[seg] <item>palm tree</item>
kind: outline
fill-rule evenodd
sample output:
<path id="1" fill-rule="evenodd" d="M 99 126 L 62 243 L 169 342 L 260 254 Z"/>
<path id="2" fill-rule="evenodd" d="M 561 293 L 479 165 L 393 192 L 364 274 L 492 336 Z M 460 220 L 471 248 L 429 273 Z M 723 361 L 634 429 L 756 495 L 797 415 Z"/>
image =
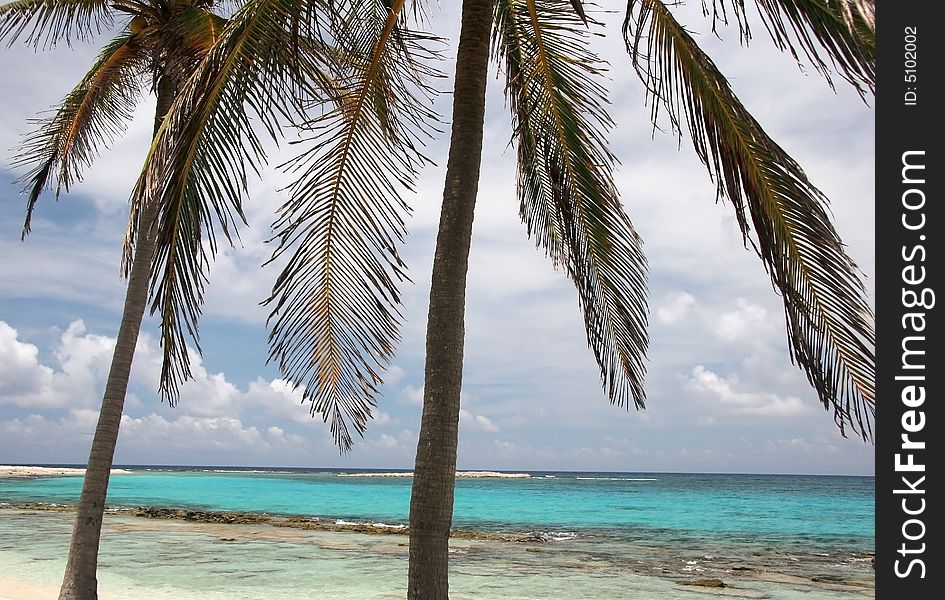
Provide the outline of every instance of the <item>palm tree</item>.
<path id="1" fill-rule="evenodd" d="M 482 146 L 492 0 L 464 0 L 453 96 L 452 127 L 444 191 L 434 259 L 426 340 L 424 407 L 415 465 L 409 519 L 410 526 L 408 582 L 408 598 L 448 598 L 448 540 L 453 508 L 464 343 L 465 289 L 475 204 L 478 187 Z"/>
<path id="2" fill-rule="evenodd" d="M 503 64 L 518 156 L 518 189 L 522 218 L 530 234 L 577 287 L 589 344 L 600 367 L 603 386 L 613 404 L 644 406 L 643 374 L 646 339 L 645 263 L 639 239 L 620 206 L 610 172 L 613 161 L 603 136 L 609 125 L 597 59 L 589 49 L 581 26 L 588 22 L 579 0 L 465 0 L 455 83 L 453 132 L 434 264 L 427 333 L 424 399 L 411 501 L 408 598 L 428 600 L 448 598 L 448 542 L 452 511 L 462 375 L 464 292 L 480 158 L 490 14 L 495 58 Z M 793 360 L 804 370 L 826 408 L 832 406 L 841 434 L 846 424 L 868 439 L 874 410 L 874 328 L 863 286 L 827 215 L 824 198 L 799 167 L 765 132 L 739 101 L 720 72 L 660 0 L 629 1 L 623 30 L 634 65 L 653 98 L 654 125 L 662 105 L 677 132 L 685 122 L 697 153 L 716 182 L 718 197 L 731 201 L 747 245 L 754 226 L 754 246 L 783 299 Z M 871 4 L 838 0 L 794 2 L 757 2 L 770 34 L 780 49 L 803 50 L 829 82 L 829 62 L 862 92 L 874 85 Z M 749 37 L 743 2 L 730 3 L 744 39 Z"/>
<path id="3" fill-rule="evenodd" d="M 272 304 L 271 356 L 327 422 L 343 451 L 352 445 L 349 423 L 362 433 L 399 334 L 397 281 L 406 278 L 396 248 L 404 233 L 402 192 L 411 187 L 423 158 L 417 149 L 433 116 L 422 102 L 430 72 L 423 54 L 430 38 L 410 29 L 406 2 L 304 2 L 305 11 L 287 0 L 256 0 L 238 13 L 180 101 L 182 107 L 153 148 L 154 166 L 142 189 L 160 195 L 164 174 L 174 172 L 181 158 L 206 153 L 206 164 L 225 167 L 203 175 L 216 182 L 253 157 L 240 152 L 241 138 L 254 136 L 248 122 L 225 128 L 234 107 L 254 98 L 252 109 L 272 134 L 278 127 L 279 97 L 263 96 L 271 62 L 239 59 L 239 48 L 271 45 L 263 25 L 291 12 L 291 26 L 334 41 L 324 72 L 311 71 L 319 115 L 299 122 L 310 148 L 284 166 L 299 174 L 274 226 L 277 256 L 289 257 L 268 301 Z M 451 143 L 434 267 L 427 334 L 424 403 L 410 512 L 409 598 L 428 600 L 448 597 L 448 536 L 451 523 L 462 368 L 465 281 L 481 153 L 486 74 L 491 50 L 504 69 L 518 155 L 518 191 L 527 231 L 577 286 L 590 347 L 599 363 L 604 390 L 615 405 L 643 407 L 646 324 L 645 262 L 640 240 L 623 211 L 611 175 L 613 161 L 605 137 L 610 125 L 600 78 L 601 65 L 588 44 L 588 20 L 580 0 L 464 0 L 456 72 Z M 723 76 L 662 1 L 630 0 L 623 32 L 632 61 L 653 99 L 655 122 L 662 107 L 678 133 L 684 124 L 721 197 L 732 202 L 746 242 L 756 249 L 784 301 L 791 354 L 839 425 L 870 439 L 873 409 L 873 323 L 856 267 L 847 256 L 825 210 L 826 199 L 740 103 Z M 872 3 L 867 0 L 758 0 L 761 15 L 776 46 L 808 59 L 827 79 L 836 71 L 865 94 L 873 87 Z M 711 26 L 733 14 L 744 40 L 750 37 L 742 1 L 715 0 Z M 203 135 L 219 128 L 237 135 Z M 199 94 L 199 88 L 220 90 L 220 94 Z"/>
<path id="4" fill-rule="evenodd" d="M 218 0 L 18 0 L 0 7 L 0 39 L 12 43 L 20 39 L 35 46 L 51 47 L 60 41 L 87 40 L 112 27 L 115 18 L 124 20 L 116 36 L 104 46 L 92 66 L 75 87 L 27 139 L 15 162 L 30 169 L 20 180 L 26 181 L 29 198 L 23 236 L 28 235 L 35 206 L 43 190 L 53 186 L 57 195 L 81 179 L 82 170 L 94 161 L 100 148 L 112 142 L 134 116 L 136 104 L 149 86 L 157 98 L 153 130 L 156 136 L 183 81 L 207 53 L 226 21 L 214 12 Z M 122 317 L 81 492 L 60 599 L 93 599 L 97 597 L 97 559 L 106 495 L 137 338 L 151 289 L 153 297 L 151 310 L 160 312 L 164 358 L 160 386 L 162 395 L 173 405 L 181 382 L 190 377 L 185 331 L 197 342 L 197 321 L 209 259 L 201 243 L 205 230 L 214 249 L 211 214 L 217 218 L 227 239 L 234 224 L 234 213 L 242 217 L 240 203 L 190 206 L 187 214 L 157 196 L 146 203 L 132 201 L 122 263 L 128 282 Z"/>

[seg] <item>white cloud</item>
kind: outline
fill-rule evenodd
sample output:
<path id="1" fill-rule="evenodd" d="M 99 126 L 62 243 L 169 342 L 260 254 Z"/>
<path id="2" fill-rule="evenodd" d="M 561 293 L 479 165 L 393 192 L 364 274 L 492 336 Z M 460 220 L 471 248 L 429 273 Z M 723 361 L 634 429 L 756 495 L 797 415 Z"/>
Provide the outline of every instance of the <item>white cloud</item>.
<path id="1" fill-rule="evenodd" d="M 811 407 L 796 396 L 781 396 L 767 392 L 748 392 L 737 389 L 741 384 L 737 377 L 726 379 L 707 369 L 699 364 L 692 371 L 687 383 L 689 388 L 710 398 L 713 407 L 738 414 L 767 417 L 795 417 L 813 412 Z"/>
<path id="2" fill-rule="evenodd" d="M 401 443 L 394 437 L 388 434 L 382 434 L 378 440 L 376 441 L 376 445 L 381 448 L 388 449 L 398 449 L 401 447 Z"/>
<path id="3" fill-rule="evenodd" d="M 4 322 L 0 320 L 0 403 L 7 403 L 30 407 L 39 398 L 48 398 L 46 391 L 51 385 L 54 371 L 38 362 L 38 348 L 34 345 L 19 341 L 17 331 Z"/>
<path id="4" fill-rule="evenodd" d="M 483 415 L 475 415 L 465 409 L 460 409 L 460 425 L 472 431 L 489 432 L 498 432 L 500 428 L 487 417 Z"/>
<path id="5" fill-rule="evenodd" d="M 726 312 L 711 321 L 715 333 L 723 340 L 729 342 L 744 340 L 758 339 L 759 333 L 771 327 L 771 321 L 766 310 L 762 307 L 743 298 L 736 298 L 736 310 Z"/>
<path id="6" fill-rule="evenodd" d="M 369 424 L 369 427 L 387 427 L 396 425 L 396 420 L 387 412 L 375 409 L 373 411 L 373 417 Z"/>
<path id="7" fill-rule="evenodd" d="M 417 445 L 417 433 L 409 429 L 404 429 L 394 433 L 379 433 L 369 425 L 368 431 L 364 439 L 357 441 L 350 455 L 357 460 L 371 460 L 378 461 L 379 456 L 386 464 L 409 468 L 413 466 L 414 457 Z"/>
<path id="8" fill-rule="evenodd" d="M 269 381 L 258 376 L 254 381 L 250 382 L 245 393 L 239 394 L 236 400 L 241 408 L 246 407 L 258 414 L 263 414 L 270 418 L 280 421 L 301 424 L 321 423 L 321 417 L 313 417 L 310 412 L 310 403 L 303 400 L 303 391 L 299 388 L 293 388 L 291 382 L 279 378 Z"/>
<path id="9" fill-rule="evenodd" d="M 690 294 L 683 291 L 669 293 L 656 311 L 657 318 L 661 323 L 668 324 L 673 324 L 682 320 L 687 316 L 695 302 L 695 298 Z"/>
<path id="10" fill-rule="evenodd" d="M 264 452 L 271 449 L 270 444 L 257 427 L 244 425 L 240 419 L 223 417 L 201 418 L 185 415 L 172 419 L 168 419 L 161 415 L 152 413 L 143 417 L 133 417 L 126 415 L 122 418 L 122 437 L 126 439 L 135 439 L 138 451 L 143 448 L 162 449 L 166 451 L 183 450 L 190 452 L 213 451 L 235 451 Z"/>
<path id="11" fill-rule="evenodd" d="M 0 421 L 0 455 L 8 462 L 36 462 L 59 463 L 66 462 L 77 463 L 84 462 L 88 454 L 89 446 L 99 413 L 93 410 L 81 409 L 61 412 L 54 418 L 35 413 Z"/>
<path id="12" fill-rule="evenodd" d="M 389 388 L 392 388 L 405 378 L 406 374 L 406 371 L 398 365 L 390 365 L 383 377 L 385 385 Z"/>
<path id="13" fill-rule="evenodd" d="M 95 405 L 98 400 L 99 382 L 105 379 L 115 341 L 102 336 L 86 334 L 83 321 L 74 321 L 63 334 L 53 354 L 59 364 L 55 368 L 39 363 L 37 347 L 19 341 L 17 331 L 4 322 L 0 321 L 0 355 L 3 364 L 0 368 L 0 403 L 35 408 L 60 408 Z"/>
<path id="14" fill-rule="evenodd" d="M 415 387 L 409 384 L 401 388 L 398 395 L 402 404 L 413 406 L 422 406 L 423 400 L 423 386 Z"/>
<path id="15" fill-rule="evenodd" d="M 61 372 L 56 377 L 62 381 L 62 388 L 77 390 L 82 390 L 87 395 L 93 396 L 99 385 L 107 376 L 115 346 L 115 339 L 100 335 L 88 333 L 84 322 L 80 320 L 71 323 L 61 337 L 61 343 L 54 353 L 61 367 Z"/>

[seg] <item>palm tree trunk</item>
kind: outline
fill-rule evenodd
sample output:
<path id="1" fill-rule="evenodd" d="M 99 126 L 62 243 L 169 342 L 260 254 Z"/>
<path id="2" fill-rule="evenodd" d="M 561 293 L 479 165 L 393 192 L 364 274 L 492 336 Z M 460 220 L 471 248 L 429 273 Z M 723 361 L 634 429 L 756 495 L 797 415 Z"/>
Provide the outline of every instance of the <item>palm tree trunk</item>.
<path id="1" fill-rule="evenodd" d="M 443 201 L 434 260 L 427 329 L 424 396 L 409 515 L 410 533 L 408 583 L 408 600 L 448 600 L 448 541 L 452 519 L 464 346 L 465 287 L 481 161 L 486 85 L 493 6 L 492 0 L 464 0 L 455 78 L 452 129 Z"/>
<path id="2" fill-rule="evenodd" d="M 155 254 L 156 238 L 152 227 L 158 212 L 159 198 L 154 198 L 145 206 L 140 218 L 121 322 L 103 396 L 99 417 L 90 452 L 74 525 L 65 572 L 58 600 L 97 600 L 97 563 L 103 516 L 109 478 L 114 456 L 135 348 L 148 298 L 151 265 Z M 158 99 L 154 129 L 156 133 L 174 98 L 176 87 L 173 77 L 162 77 L 158 86 Z"/>

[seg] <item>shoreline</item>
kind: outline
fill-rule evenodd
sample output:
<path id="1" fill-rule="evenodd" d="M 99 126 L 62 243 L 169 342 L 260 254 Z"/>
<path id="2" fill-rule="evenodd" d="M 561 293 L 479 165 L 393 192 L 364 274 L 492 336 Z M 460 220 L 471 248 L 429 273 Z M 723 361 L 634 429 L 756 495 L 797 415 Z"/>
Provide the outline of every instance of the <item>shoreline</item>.
<path id="1" fill-rule="evenodd" d="M 82 467 L 56 467 L 25 465 L 0 465 L 0 478 L 30 477 L 83 476 L 86 469 Z M 507 472 L 484 470 L 472 470 L 464 471 L 458 470 L 454 473 L 456 478 L 479 479 L 493 478 L 500 479 L 528 479 L 534 477 L 530 474 L 523 472 Z M 413 478 L 413 472 L 401 471 L 350 472 L 338 472 L 338 477 L 357 478 Z M 122 468 L 114 468 L 110 470 L 112 475 L 132 474 L 135 470 Z"/>
<path id="2" fill-rule="evenodd" d="M 32 466 L 4 465 L 0 465 L 0 477 L 14 478 L 27 477 L 45 477 L 68 476 L 84 476 L 86 469 L 81 467 L 54 467 Z M 109 472 L 113 475 L 131 474 L 133 472 L 127 469 L 114 468 Z"/>

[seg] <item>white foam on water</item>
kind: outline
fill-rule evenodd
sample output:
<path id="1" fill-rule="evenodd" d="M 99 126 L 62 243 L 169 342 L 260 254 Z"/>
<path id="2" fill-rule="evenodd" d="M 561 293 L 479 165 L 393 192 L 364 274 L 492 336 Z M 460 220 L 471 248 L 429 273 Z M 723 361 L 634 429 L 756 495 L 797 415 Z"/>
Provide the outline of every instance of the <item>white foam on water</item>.
<path id="1" fill-rule="evenodd" d="M 659 480 L 655 478 L 631 478 L 609 477 L 577 477 L 574 479 L 581 480 L 604 481 L 635 481 L 640 482 L 655 481 Z"/>

